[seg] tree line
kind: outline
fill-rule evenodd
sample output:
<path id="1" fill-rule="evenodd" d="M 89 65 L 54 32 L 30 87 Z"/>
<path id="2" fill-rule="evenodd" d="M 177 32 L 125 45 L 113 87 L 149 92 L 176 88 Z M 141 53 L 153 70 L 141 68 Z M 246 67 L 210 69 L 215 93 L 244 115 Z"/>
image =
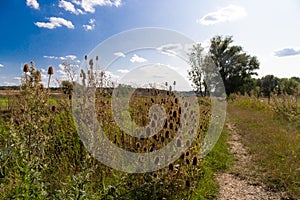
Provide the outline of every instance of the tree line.
<path id="1" fill-rule="evenodd" d="M 191 53 L 189 55 L 189 60 L 191 67 L 189 71 L 189 77 L 193 84 L 196 93 L 200 96 L 207 96 L 210 92 L 219 87 L 222 80 L 224 85 L 226 94 L 228 96 L 233 93 L 238 93 L 243 94 L 254 95 L 257 97 L 265 97 L 270 98 L 272 94 L 280 95 L 283 94 L 300 96 L 300 77 L 284 78 L 279 78 L 273 75 L 267 75 L 261 78 L 255 78 L 252 76 L 256 75 L 260 64 L 256 56 L 252 56 L 246 53 L 241 46 L 233 45 L 233 40 L 232 36 L 228 36 L 224 37 L 220 36 L 216 36 L 211 39 L 209 48 L 207 53 L 200 43 L 193 46 Z"/>

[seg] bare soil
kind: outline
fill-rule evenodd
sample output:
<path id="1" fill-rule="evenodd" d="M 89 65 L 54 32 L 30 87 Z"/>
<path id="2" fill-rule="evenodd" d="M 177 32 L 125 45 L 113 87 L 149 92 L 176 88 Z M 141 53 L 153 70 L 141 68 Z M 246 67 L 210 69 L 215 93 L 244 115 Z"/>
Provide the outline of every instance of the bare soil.
<path id="1" fill-rule="evenodd" d="M 219 196 L 218 200 L 262 200 L 281 199 L 281 195 L 272 191 L 268 191 L 266 187 L 262 184 L 257 182 L 251 183 L 250 178 L 248 179 L 249 173 L 243 173 L 243 176 L 240 176 L 238 172 L 243 171 L 251 165 L 251 157 L 244 146 L 241 141 L 241 137 L 238 132 L 234 124 L 226 123 L 227 127 L 231 132 L 228 143 L 230 147 L 229 148 L 230 153 L 234 154 L 234 163 L 229 172 L 217 174 L 216 178 L 220 185 Z"/>

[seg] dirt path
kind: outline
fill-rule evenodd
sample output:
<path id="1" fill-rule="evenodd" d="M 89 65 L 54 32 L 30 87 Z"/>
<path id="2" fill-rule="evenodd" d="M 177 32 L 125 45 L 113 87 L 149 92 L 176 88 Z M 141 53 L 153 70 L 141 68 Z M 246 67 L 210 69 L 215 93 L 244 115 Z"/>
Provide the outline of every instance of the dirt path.
<path id="1" fill-rule="evenodd" d="M 281 199 L 279 194 L 267 191 L 263 185 L 255 184 L 250 184 L 246 177 L 240 177 L 234 173 L 230 172 L 228 173 L 223 173 L 216 175 L 216 179 L 219 181 L 220 187 L 220 195 L 219 200 L 252 200 L 257 199 L 261 200 L 274 199 Z M 241 137 L 238 133 L 235 126 L 228 123 L 227 126 L 231 133 L 230 137 L 228 142 L 230 147 L 229 151 L 234 155 L 234 163 L 230 171 L 238 171 L 245 167 L 243 166 L 251 165 L 251 156 L 247 152 L 247 151 L 241 142 Z"/>

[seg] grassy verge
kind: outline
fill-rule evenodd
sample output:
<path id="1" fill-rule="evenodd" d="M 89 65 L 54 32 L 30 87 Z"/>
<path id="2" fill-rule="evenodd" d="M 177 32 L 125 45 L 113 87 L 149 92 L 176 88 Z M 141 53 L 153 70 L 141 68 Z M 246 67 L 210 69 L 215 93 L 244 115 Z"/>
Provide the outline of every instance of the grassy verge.
<path id="1" fill-rule="evenodd" d="M 231 120 L 235 122 L 242 137 L 242 141 L 248 148 L 253 158 L 254 166 L 251 166 L 252 170 L 257 178 L 272 190 L 285 192 L 288 198 L 295 199 L 299 199 L 300 197 L 300 130 L 286 120 L 277 116 L 272 110 L 267 107 L 255 106 L 250 106 L 247 103 L 238 101 L 228 106 L 228 112 L 230 115 Z"/>
<path id="2" fill-rule="evenodd" d="M 203 175 L 203 179 L 199 180 L 199 184 L 192 199 L 215 199 L 218 195 L 219 189 L 219 185 L 217 181 L 215 180 L 214 176 L 218 173 L 227 171 L 231 165 L 233 160 L 233 155 L 229 153 L 228 149 L 228 145 L 227 141 L 230 133 L 226 126 L 224 126 L 224 128 L 220 137 L 216 145 L 205 159 L 204 166 Z"/>

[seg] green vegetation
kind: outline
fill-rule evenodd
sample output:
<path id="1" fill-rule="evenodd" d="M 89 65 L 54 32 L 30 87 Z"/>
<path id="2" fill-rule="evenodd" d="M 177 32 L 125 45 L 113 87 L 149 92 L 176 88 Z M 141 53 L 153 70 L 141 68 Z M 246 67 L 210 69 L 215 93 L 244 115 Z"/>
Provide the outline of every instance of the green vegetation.
<path id="1" fill-rule="evenodd" d="M 194 195 L 198 182 L 203 176 L 203 161 L 198 156 L 201 152 L 201 144 L 208 126 L 210 113 L 209 102 L 203 98 L 201 110 L 206 112 L 200 116 L 201 124 L 198 129 L 197 139 L 189 141 L 191 145 L 189 149 L 179 154 L 180 158 L 162 169 L 154 172 L 141 174 L 128 174 L 110 168 L 102 164 L 88 152 L 80 139 L 75 127 L 71 111 L 71 102 L 68 95 L 62 93 L 58 96 L 53 96 L 41 83 L 41 75 L 32 62 L 31 66 L 25 65 L 21 89 L 18 96 L 11 96 L 9 100 L 14 102 L 15 106 L 10 108 L 10 120 L 1 122 L 0 139 L 1 155 L 0 153 L 1 162 L 0 179 L 1 199 L 139 199 L 143 198 L 150 199 L 160 199 L 164 198 L 171 199 L 187 199 Z M 149 122 L 147 115 L 150 107 L 157 103 L 162 104 L 168 113 L 172 113 L 168 118 L 163 130 L 146 140 L 141 140 L 125 134 L 113 121 L 111 110 L 110 95 L 106 90 L 104 94 L 98 89 L 96 93 L 96 108 L 100 125 L 107 134 L 108 138 L 116 145 L 126 150 L 137 152 L 151 152 L 162 147 L 174 138 L 179 125 L 181 114 L 180 107 L 177 100 L 172 91 L 166 91 L 162 95 L 160 90 L 151 89 L 141 94 L 149 93 L 153 95 L 140 96 L 137 92 L 130 102 L 130 113 L 137 124 L 144 125 Z M 183 141 L 178 140 L 176 144 L 181 146 Z"/>
<path id="2" fill-rule="evenodd" d="M 211 85 L 218 86 L 219 80 L 223 80 L 227 96 L 228 95 L 239 92 L 243 93 L 249 92 L 249 85 L 252 80 L 252 75 L 257 75 L 255 70 L 259 69 L 259 63 L 256 57 L 246 54 L 241 46 L 232 45 L 233 41 L 232 37 L 215 36 L 211 39 L 209 51 L 208 55 L 203 55 L 203 49 L 200 44 L 195 45 L 192 50 L 190 54 L 190 59 L 191 69 L 189 72 L 190 78 L 193 82 L 196 90 L 201 96 L 206 96 L 210 90 Z M 220 75 L 217 74 L 218 71 Z"/>
<path id="3" fill-rule="evenodd" d="M 231 119 L 237 126 L 237 128 L 242 137 L 242 142 L 246 145 L 253 156 L 254 166 L 249 166 L 249 170 L 255 172 L 255 178 L 264 183 L 271 189 L 277 191 L 285 192 L 289 198 L 299 199 L 300 195 L 300 145 L 300 135 L 299 122 L 293 121 L 275 112 L 276 108 L 276 104 L 270 105 L 265 101 L 259 101 L 254 98 L 244 97 L 240 97 L 228 106 L 228 111 Z"/>
<path id="4" fill-rule="evenodd" d="M 184 119 L 187 125 L 191 126 L 190 119 L 182 114 L 182 106 L 170 87 L 169 91 L 154 89 L 137 89 L 129 101 L 129 114 L 137 125 L 144 126 L 150 124 L 148 112 L 152 105 L 160 104 L 168 114 L 162 130 L 146 139 L 139 139 L 129 135 L 117 125 L 113 117 L 111 105 L 111 98 L 113 85 L 104 72 L 94 71 L 94 59 L 84 61 L 90 65 L 87 71 L 81 70 L 82 85 L 78 88 L 87 93 L 71 106 L 75 75 L 74 64 L 62 63 L 71 80 L 63 81 L 60 88 L 56 88 L 55 94 L 51 93 L 50 83 L 54 70 L 50 66 L 48 70 L 48 89 L 41 84 L 41 73 L 36 68 L 33 62 L 24 65 L 24 75 L 21 86 L 12 87 L 7 91 L 0 87 L 0 163 L 0 199 L 152 199 L 214 199 L 218 194 L 218 184 L 214 178 L 216 173 L 227 171 L 232 163 L 233 157 L 228 151 L 227 141 L 230 133 L 226 126 L 217 144 L 206 158 L 201 159 L 203 140 L 210 122 L 211 112 L 210 105 L 217 101 L 209 102 L 210 88 L 217 92 L 219 81 L 215 70 L 219 71 L 226 88 L 229 102 L 228 109 L 231 123 L 235 123 L 242 137 L 242 141 L 248 148 L 256 166 L 248 166 L 258 180 L 273 190 L 285 192 L 288 198 L 300 199 L 300 104 L 300 78 L 295 77 L 279 79 L 271 74 L 256 80 L 252 77 L 259 66 L 258 60 L 244 52 L 241 46 L 232 45 L 232 37 L 217 36 L 212 39 L 208 55 L 203 57 L 203 49 L 200 44 L 194 46 L 190 58 L 191 69 L 189 74 L 197 92 L 200 96 L 199 101 L 201 113 L 196 137 L 195 141 L 183 141 L 180 137 L 176 142 L 177 146 L 192 144 L 186 151 L 178 153 L 179 159 L 165 167 L 154 172 L 139 174 L 128 174 L 109 168 L 101 163 L 88 152 L 77 132 L 73 117 L 72 109 L 83 120 L 75 121 L 85 129 L 87 123 L 94 120 L 94 115 L 88 115 L 91 106 L 81 103 L 95 100 L 96 116 L 100 127 L 113 144 L 125 150 L 138 153 L 152 152 L 163 147 L 174 139 L 181 125 L 180 120 Z M 160 158 L 156 157 L 152 162 L 158 164 Z M 86 95 L 91 91 L 95 93 L 95 97 Z M 133 88 L 127 84 L 128 90 Z M 113 160 L 115 155 L 108 158 Z M 86 144 L 93 146 L 92 142 Z M 142 158 L 137 162 L 143 162 Z M 125 107 L 120 104 L 119 108 Z M 213 71 L 212 65 L 216 67 Z M 93 87 L 97 88 L 94 92 Z"/>
<path id="5" fill-rule="evenodd" d="M 228 171 L 230 166 L 232 165 L 233 159 L 233 155 L 230 154 L 228 150 L 228 145 L 227 141 L 230 134 L 229 130 L 225 126 L 220 137 L 217 143 L 209 154 L 205 159 L 204 162 L 203 177 L 199 180 L 199 184 L 192 199 L 204 199 L 202 200 L 215 199 L 218 195 L 219 188 L 218 183 L 214 178 L 215 174 L 223 172 Z"/>

